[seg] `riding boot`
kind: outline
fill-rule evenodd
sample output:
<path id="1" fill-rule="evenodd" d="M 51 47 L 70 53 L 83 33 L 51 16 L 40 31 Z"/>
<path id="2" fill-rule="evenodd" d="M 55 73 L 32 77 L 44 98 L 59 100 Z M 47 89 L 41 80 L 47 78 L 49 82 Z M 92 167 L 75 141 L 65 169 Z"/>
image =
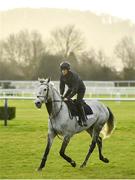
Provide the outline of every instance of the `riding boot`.
<path id="1" fill-rule="evenodd" d="M 78 104 L 79 115 L 79 119 L 83 120 L 82 121 L 83 126 L 87 126 L 87 124 L 86 120 L 87 122 L 86 118 L 83 106 L 80 104 Z M 79 122 L 79 124 L 80 124 L 80 123 Z"/>
<path id="2" fill-rule="evenodd" d="M 83 124 L 81 115 L 79 113 L 79 117 L 78 124 L 83 127 Z"/>

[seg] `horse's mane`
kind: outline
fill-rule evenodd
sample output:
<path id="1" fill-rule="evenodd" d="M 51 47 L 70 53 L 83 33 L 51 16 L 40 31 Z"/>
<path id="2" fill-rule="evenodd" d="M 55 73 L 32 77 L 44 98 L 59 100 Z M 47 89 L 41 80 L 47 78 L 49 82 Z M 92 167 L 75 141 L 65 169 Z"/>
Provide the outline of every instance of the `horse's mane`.
<path id="1" fill-rule="evenodd" d="M 51 86 L 60 97 L 60 94 L 58 90 L 56 88 L 53 82 L 51 81 L 50 80 L 49 85 L 51 85 Z"/>

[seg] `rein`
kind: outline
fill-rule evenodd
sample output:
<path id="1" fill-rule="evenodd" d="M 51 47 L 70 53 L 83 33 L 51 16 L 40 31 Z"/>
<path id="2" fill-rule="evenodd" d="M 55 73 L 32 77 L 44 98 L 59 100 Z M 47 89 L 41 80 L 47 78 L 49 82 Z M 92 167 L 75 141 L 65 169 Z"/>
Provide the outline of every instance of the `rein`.
<path id="1" fill-rule="evenodd" d="M 56 130 L 53 126 L 52 119 L 56 118 L 60 112 L 62 108 L 62 100 L 60 101 L 61 100 L 56 100 L 54 101 L 49 101 L 52 102 L 61 102 L 61 105 L 58 111 L 59 112 L 57 112 L 51 116 L 49 116 L 49 117 L 53 131 L 55 132 L 57 137 L 61 140 L 63 139 L 58 135 L 58 134 Z"/>
<path id="2" fill-rule="evenodd" d="M 64 101 L 60 100 L 55 100 L 50 102 L 61 102 L 61 105 L 57 113 L 56 113 L 50 118 L 52 119 L 56 117 L 57 117 L 57 116 L 60 112 L 62 108 L 62 102 Z"/>

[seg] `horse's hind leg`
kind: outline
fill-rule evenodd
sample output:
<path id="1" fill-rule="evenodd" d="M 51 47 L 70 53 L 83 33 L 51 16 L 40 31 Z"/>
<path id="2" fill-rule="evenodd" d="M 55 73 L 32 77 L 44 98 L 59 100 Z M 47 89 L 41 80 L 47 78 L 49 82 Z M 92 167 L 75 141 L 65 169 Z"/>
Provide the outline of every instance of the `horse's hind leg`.
<path id="1" fill-rule="evenodd" d="M 99 135 L 100 130 L 99 129 L 95 129 L 94 127 L 92 134 L 92 142 L 90 146 L 89 150 L 84 161 L 80 167 L 82 168 L 85 167 L 90 156 L 95 148 Z"/>
<path id="2" fill-rule="evenodd" d="M 99 159 L 104 162 L 107 163 L 110 161 L 106 158 L 104 158 L 104 156 L 102 154 L 102 138 L 100 136 L 97 141 L 98 148 L 99 152 Z"/>
<path id="3" fill-rule="evenodd" d="M 68 144 L 70 140 L 70 137 L 64 137 L 64 139 L 59 153 L 60 153 L 61 156 L 74 167 L 76 167 L 76 165 L 75 161 L 74 161 L 69 157 L 65 154 L 65 151 Z"/>

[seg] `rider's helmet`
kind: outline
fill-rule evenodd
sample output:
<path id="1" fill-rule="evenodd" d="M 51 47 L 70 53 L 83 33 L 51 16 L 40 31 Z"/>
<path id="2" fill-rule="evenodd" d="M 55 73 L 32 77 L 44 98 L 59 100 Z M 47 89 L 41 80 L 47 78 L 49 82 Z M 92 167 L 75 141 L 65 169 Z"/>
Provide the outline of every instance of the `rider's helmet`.
<path id="1" fill-rule="evenodd" d="M 65 70 L 64 69 L 70 70 L 70 63 L 69 63 L 66 61 L 61 63 L 60 62 L 60 66 L 61 70 Z"/>

